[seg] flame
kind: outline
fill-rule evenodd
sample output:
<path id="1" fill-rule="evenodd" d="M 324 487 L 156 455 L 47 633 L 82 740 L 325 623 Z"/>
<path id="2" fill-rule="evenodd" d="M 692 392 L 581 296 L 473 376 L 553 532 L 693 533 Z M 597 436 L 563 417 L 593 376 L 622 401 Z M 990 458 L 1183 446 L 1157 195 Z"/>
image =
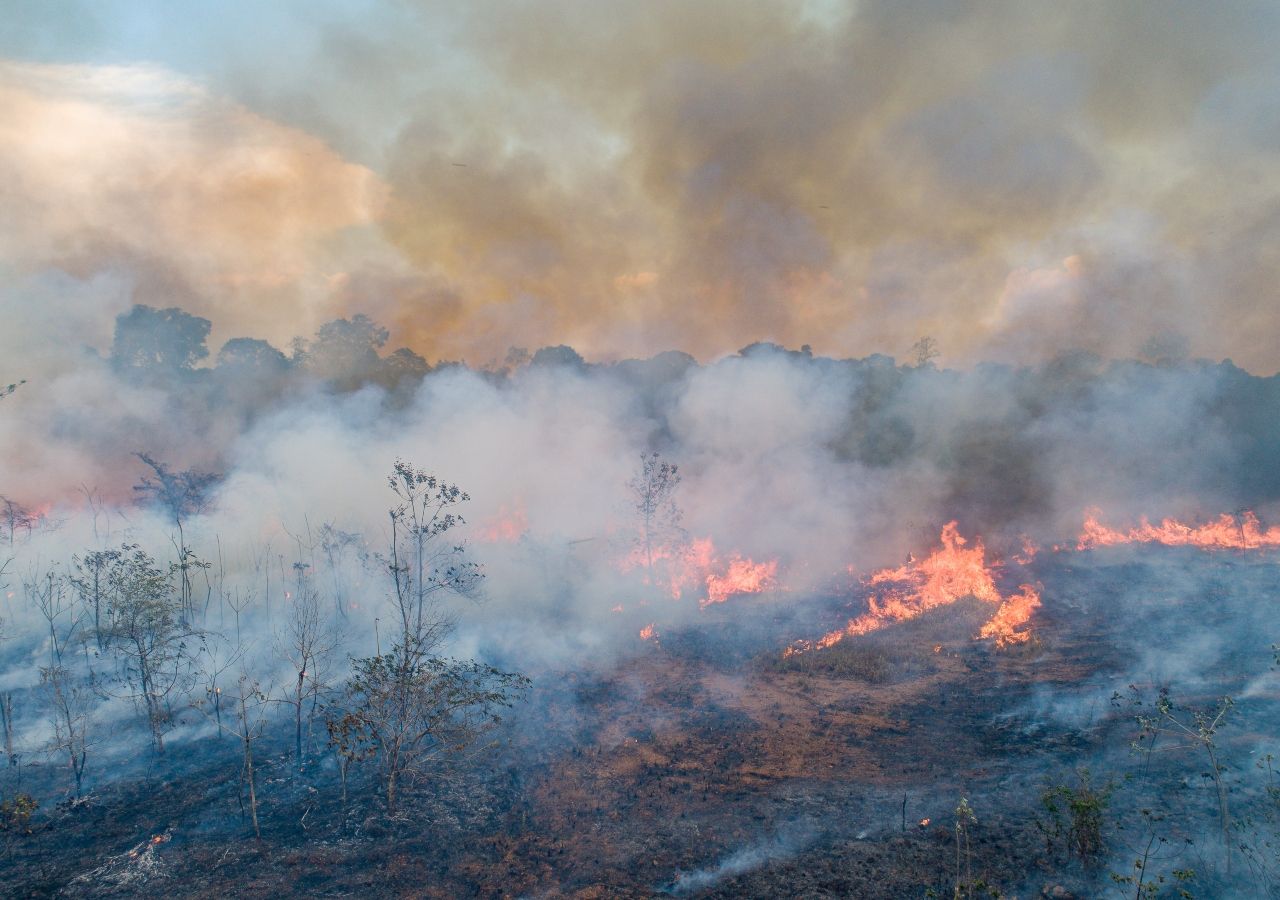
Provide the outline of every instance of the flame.
<path id="1" fill-rule="evenodd" d="M 1076 549 L 1082 550 L 1133 543 L 1156 543 L 1168 546 L 1190 546 L 1208 550 L 1229 549 L 1259 549 L 1280 546 L 1280 526 L 1273 526 L 1264 530 L 1257 516 L 1251 511 L 1245 510 L 1238 517 L 1224 513 L 1210 523 L 1194 526 L 1169 518 L 1163 519 L 1158 526 L 1151 524 L 1147 517 L 1142 517 L 1138 526 L 1125 531 L 1110 528 L 1100 523 L 1100 510 L 1093 508 L 1087 511 L 1083 528 Z"/>
<path id="2" fill-rule="evenodd" d="M 688 592 L 707 592 L 699 601 L 701 607 L 723 602 L 736 594 L 758 593 L 775 587 L 779 562 L 775 559 L 759 563 L 736 552 L 730 554 L 727 563 L 722 559 L 710 538 L 698 538 L 685 545 L 671 545 L 652 548 L 647 557 L 643 548 L 634 549 L 618 562 L 621 571 L 644 570 L 645 583 L 662 586 L 673 599 L 680 599 Z M 648 558 L 653 561 L 652 569 L 647 564 Z"/>
<path id="3" fill-rule="evenodd" d="M 931 819 L 927 817 L 922 819 L 921 819 L 919 823 L 921 827 L 926 827 L 931 823 Z"/>
<path id="4" fill-rule="evenodd" d="M 655 623 L 650 623 L 650 624 L 642 628 L 639 633 L 639 637 L 643 640 L 656 640 L 657 634 Z"/>
<path id="5" fill-rule="evenodd" d="M 1039 592 L 1031 585 L 1022 583 L 1018 593 L 1005 598 L 993 617 L 979 630 L 978 639 L 994 638 L 998 647 L 1027 641 L 1030 637 L 1030 631 L 1025 629 L 1034 611 L 1040 606 Z"/>
<path id="6" fill-rule="evenodd" d="M 869 597 L 867 612 L 849 622 L 845 628 L 828 633 L 816 642 L 801 641 L 786 650 L 785 655 L 829 647 L 849 637 L 870 633 L 892 623 L 912 619 L 931 609 L 948 605 L 968 596 L 999 606 L 994 616 L 980 631 L 978 638 L 994 638 L 998 646 L 1024 642 L 1031 636 L 1024 628 L 1040 602 L 1038 592 L 1030 585 L 1022 585 L 1018 593 L 1007 598 L 1001 595 L 994 581 L 994 569 L 986 564 L 984 546 L 979 538 L 968 548 L 954 521 L 944 526 L 940 539 L 943 546 L 921 561 L 911 556 L 902 567 L 878 571 L 867 580 L 870 585 L 895 585 Z"/>
<path id="7" fill-rule="evenodd" d="M 528 530 L 527 513 L 522 503 L 518 503 L 511 507 L 505 504 L 501 505 L 496 515 L 477 527 L 474 539 L 487 543 L 516 543 Z"/>
<path id="8" fill-rule="evenodd" d="M 747 593 L 758 593 L 775 585 L 778 565 L 777 559 L 758 564 L 749 558 L 743 558 L 734 554 L 724 575 L 709 574 L 706 578 L 707 598 L 699 603 L 703 607 L 716 603 L 722 603 L 732 595 Z"/>
<path id="9" fill-rule="evenodd" d="M 1028 565 L 1033 561 L 1039 550 L 1038 546 L 1025 536 L 1022 539 L 1022 549 L 1020 553 L 1016 554 L 1012 557 L 1015 562 L 1021 565 Z"/>

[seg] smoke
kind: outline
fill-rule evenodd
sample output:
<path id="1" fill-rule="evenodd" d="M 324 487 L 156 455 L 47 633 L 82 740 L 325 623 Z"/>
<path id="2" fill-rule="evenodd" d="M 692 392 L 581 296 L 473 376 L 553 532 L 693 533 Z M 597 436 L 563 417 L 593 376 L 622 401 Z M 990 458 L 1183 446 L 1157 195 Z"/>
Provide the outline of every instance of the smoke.
<path id="1" fill-rule="evenodd" d="M 1156 336 L 1180 334 L 1192 356 L 1233 359 L 1253 371 L 1274 371 L 1275 216 L 1275 135 L 1266 112 L 1276 95 L 1275 10 L 1268 5 L 1129 4 L 1118 10 L 1055 4 L 810 3 L 503 4 L 424 3 L 231 6 L 215 17 L 179 4 L 159 11 L 63 2 L 22 10 L 0 44 L 7 127 L 0 136 L 0 168 L 7 186 L 0 261 L 25 272 L 120 278 L 135 301 L 190 307 L 235 333 L 256 333 L 278 343 L 335 315 L 370 314 L 392 327 L 396 340 L 431 358 L 499 360 L 510 345 L 570 343 L 597 360 L 681 349 L 707 359 L 762 338 L 842 357 L 902 351 L 923 334 L 938 336 L 947 363 L 1039 363 L 1067 349 L 1130 357 Z"/>
<path id="2" fill-rule="evenodd" d="M 727 879 L 758 869 L 774 861 L 788 858 L 802 850 L 816 839 L 816 831 L 812 823 L 801 823 L 784 828 L 771 837 L 735 851 L 716 864 L 693 872 L 679 874 L 675 880 L 664 892 L 679 896 L 691 894 L 710 888 Z"/>

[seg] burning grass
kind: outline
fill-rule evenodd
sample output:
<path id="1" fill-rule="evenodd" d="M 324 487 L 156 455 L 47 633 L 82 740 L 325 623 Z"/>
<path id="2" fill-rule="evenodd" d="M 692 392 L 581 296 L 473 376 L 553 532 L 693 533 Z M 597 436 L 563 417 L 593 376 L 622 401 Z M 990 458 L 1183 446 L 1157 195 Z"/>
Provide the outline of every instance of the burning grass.
<path id="1" fill-rule="evenodd" d="M 1035 824 L 1036 805 L 1049 777 L 1091 759 L 1101 778 L 1142 770 L 1127 753 L 1132 718 L 1105 700 L 1132 667 L 1137 640 L 1166 645 L 1170 609 L 1231 635 L 1278 580 L 1274 564 L 1186 559 L 1181 570 L 1125 563 L 1092 567 L 1075 555 L 1042 563 L 1047 601 L 1037 618 L 1037 639 L 1012 647 L 974 638 L 991 613 L 991 602 L 970 595 L 815 652 L 782 657 L 778 647 L 780 622 L 799 628 L 804 618 L 764 601 L 669 632 L 615 665 L 592 664 L 571 672 L 535 673 L 535 695 L 496 755 L 414 790 L 412 816 L 389 824 L 363 798 L 341 810 L 327 768 L 291 776 L 281 747 L 265 750 L 263 842 L 244 841 L 235 828 L 234 771 L 214 763 L 156 775 L 162 787 L 99 796 L 88 810 L 67 811 L 15 846 L 14 878 L 32 894 L 96 870 L 158 833 L 173 836 L 151 850 L 165 878 L 145 886 L 175 896 L 207 896 L 232 878 L 244 896 L 352 895 L 641 897 L 672 889 L 690 896 L 849 896 L 894 898 L 951 892 L 956 852 L 952 813 L 960 796 L 969 797 L 978 821 L 969 829 L 974 876 L 1023 897 L 1060 884 L 1067 896 L 1094 896 L 1090 872 L 1048 859 Z M 1214 810 L 1210 793 L 1178 787 L 1189 770 L 1175 754 L 1155 754 L 1153 783 L 1182 817 L 1167 833 L 1197 839 Z M 1264 707 L 1272 696 L 1259 687 L 1248 713 L 1264 717 L 1232 739 L 1227 751 L 1241 758 L 1276 735 Z M 1115 816 L 1141 802 L 1133 777 L 1111 802 Z M 1241 684 L 1202 684 L 1184 700 L 1195 705 Z M 1113 819 L 1102 830 L 1107 849 L 1119 847 Z"/>

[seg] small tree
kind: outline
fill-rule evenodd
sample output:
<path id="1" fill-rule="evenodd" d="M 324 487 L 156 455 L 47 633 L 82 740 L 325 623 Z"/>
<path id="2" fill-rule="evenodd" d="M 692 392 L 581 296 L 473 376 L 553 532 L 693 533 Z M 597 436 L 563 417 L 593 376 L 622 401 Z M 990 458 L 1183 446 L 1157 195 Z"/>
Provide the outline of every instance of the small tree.
<path id="1" fill-rule="evenodd" d="M 1196 749 L 1203 753 L 1209 765 L 1208 776 L 1214 785 L 1218 804 L 1219 822 L 1228 873 L 1231 869 L 1232 847 L 1230 832 L 1232 825 L 1228 802 L 1228 789 L 1224 778 L 1225 772 L 1216 739 L 1219 731 L 1226 723 L 1235 703 L 1231 697 L 1221 697 L 1213 707 L 1202 709 L 1180 707 L 1173 702 L 1168 687 L 1159 689 L 1151 714 L 1140 714 L 1135 717 L 1141 731 L 1134 748 L 1146 751 L 1148 758 L 1157 750 L 1157 744 L 1162 737 L 1172 738 L 1174 743 L 1158 747 L 1162 751 L 1176 751 L 1182 749 Z M 1142 703 L 1134 689 L 1134 704 Z"/>
<path id="2" fill-rule="evenodd" d="M 86 552 L 82 557 L 73 557 L 73 573 L 68 580 L 77 593 L 82 605 L 92 621 L 95 640 L 100 650 L 104 649 L 104 641 L 110 629 L 104 624 L 103 619 L 109 605 L 109 590 L 111 583 L 111 570 L 121 561 L 121 551 L 116 549 Z"/>
<path id="3" fill-rule="evenodd" d="M 392 583 L 392 601 L 399 617 L 400 633 L 390 652 L 352 661 L 352 672 L 340 705 L 328 718 L 329 739 L 339 755 L 345 791 L 346 771 L 352 762 L 371 756 L 378 760 L 381 788 L 388 814 L 395 815 L 402 781 L 423 775 L 437 758 L 469 748 L 482 733 L 500 722 L 499 714 L 529 682 L 521 675 L 503 672 L 478 662 L 447 660 L 433 655 L 453 627 L 453 620 L 443 601 L 448 597 L 475 597 L 482 574 L 476 565 L 466 560 L 463 546 L 448 542 L 447 533 L 464 521 L 455 506 L 470 499 L 461 489 L 398 459 L 387 482 L 399 501 L 389 512 L 391 530 L 388 556 L 383 559 Z"/>
<path id="4" fill-rule="evenodd" d="M 500 723 L 500 715 L 530 683 L 524 676 L 499 670 L 479 662 L 448 660 L 422 654 L 416 648 L 397 645 L 390 653 L 353 661 L 353 674 L 345 690 L 345 712 L 330 725 L 330 735 L 340 738 L 348 761 L 373 756 L 378 762 L 380 783 L 388 814 L 395 815 L 403 781 L 423 776 L 437 758 L 469 749 L 483 733 Z"/>
<path id="5" fill-rule="evenodd" d="M 184 525 L 190 518 L 207 510 L 211 499 L 212 490 L 221 476 L 215 473 L 202 473 L 192 469 L 180 472 L 171 471 L 167 465 L 144 453 L 136 453 L 137 457 L 152 470 L 153 476 L 144 476 L 133 489 L 145 502 L 149 502 L 165 513 L 177 530 L 175 543 L 178 559 L 172 568 L 180 577 L 179 582 L 183 622 L 191 623 L 194 613 L 192 572 L 197 569 L 208 568 L 209 564 L 201 561 L 187 544 Z"/>
<path id="6" fill-rule="evenodd" d="M 223 723 L 220 710 L 224 697 L 220 688 L 208 691 L 204 702 L 196 704 L 196 708 L 212 721 L 216 719 L 220 731 L 225 729 L 240 740 L 242 752 L 242 783 L 247 792 L 251 821 L 255 838 L 261 838 L 256 787 L 254 748 L 266 727 L 270 705 L 273 701 L 270 686 L 264 687 L 260 681 L 247 673 L 242 672 L 229 699 L 235 724 L 231 726 Z M 215 701 L 218 705 L 214 714 L 209 711 L 215 707 Z"/>
<path id="7" fill-rule="evenodd" d="M 16 541 L 16 536 L 19 531 L 24 531 L 29 539 L 38 522 L 38 517 L 23 505 L 9 498 L 0 496 L 0 529 L 9 546 L 13 547 Z"/>
<path id="8" fill-rule="evenodd" d="M 1041 795 L 1041 805 L 1047 815 L 1046 819 L 1037 819 L 1036 825 L 1045 837 L 1047 849 L 1051 851 L 1056 844 L 1064 845 L 1069 853 L 1088 865 L 1094 863 L 1103 852 L 1104 819 L 1114 788 L 1110 781 L 1101 787 L 1094 787 L 1090 772 L 1085 768 L 1077 772 L 1076 784 L 1061 783 L 1048 785 Z"/>
<path id="9" fill-rule="evenodd" d="M 933 361 L 940 356 L 937 340 L 929 336 L 924 336 L 915 342 L 911 348 L 915 368 L 933 368 Z"/>
<path id="10" fill-rule="evenodd" d="M 637 548 L 643 556 L 647 574 L 651 576 L 655 551 L 673 540 L 683 539 L 684 534 L 681 524 L 682 514 L 674 499 L 674 494 L 682 479 L 678 466 L 663 460 L 659 452 L 642 454 L 640 468 L 628 483 L 632 505 L 638 518 Z"/>
<path id="11" fill-rule="evenodd" d="M 331 523 L 324 523 L 320 529 L 320 545 L 326 561 L 333 584 L 334 603 L 339 614 L 345 617 L 347 613 L 345 606 L 342 576 L 342 567 L 346 550 L 359 544 L 360 535 L 341 530 Z"/>
<path id="12" fill-rule="evenodd" d="M 402 648 L 421 657 L 432 653 L 452 628 L 453 620 L 442 601 L 447 597 L 474 597 L 483 574 L 477 565 L 466 560 L 464 548 L 447 540 L 445 534 L 466 521 L 454 508 L 471 498 L 457 486 L 440 481 L 435 476 L 397 459 L 387 482 L 400 501 L 389 513 L 391 532 L 388 557 L 383 560 L 393 582 L 393 599 L 400 619 Z"/>
<path id="13" fill-rule="evenodd" d="M 330 657 L 337 641 L 335 635 L 321 617 L 319 594 L 312 585 L 307 566 L 301 563 L 294 563 L 295 583 L 283 630 L 276 635 L 277 653 L 290 662 L 296 678 L 278 700 L 292 707 L 295 729 L 295 761 L 300 771 L 305 760 L 303 742 L 304 728 L 309 739 L 320 695 L 326 689 Z"/>
<path id="14" fill-rule="evenodd" d="M 0 726 L 3 730 L 4 748 L 7 765 L 12 768 L 18 766 L 19 758 L 14 745 L 14 700 L 12 692 L 0 693 Z"/>
<path id="15" fill-rule="evenodd" d="M 966 798 L 962 797 L 955 811 L 954 835 L 955 839 L 955 873 L 953 897 L 957 900 L 971 897 L 974 885 L 972 875 L 972 855 L 970 830 L 978 821 Z"/>
<path id="16" fill-rule="evenodd" d="M 163 734 L 169 718 L 169 702 L 172 695 L 185 691 L 190 674 L 191 650 L 188 645 L 201 637 L 181 622 L 181 603 L 174 595 L 171 575 L 161 571 L 150 556 L 135 545 L 123 545 L 120 563 L 111 572 L 110 642 L 118 654 L 118 681 L 143 711 L 157 752 L 163 752 Z"/>
<path id="17" fill-rule="evenodd" d="M 24 582 L 25 593 L 46 620 L 48 629 L 49 665 L 40 668 L 41 683 L 45 689 L 50 723 L 54 732 L 49 744 L 49 751 L 56 755 L 65 755 L 74 783 L 75 796 L 80 794 L 87 757 L 92 708 L 96 698 L 91 675 L 86 682 L 65 664 L 65 652 L 77 637 L 85 611 L 76 609 L 74 602 L 67 594 L 65 580 L 51 569 L 41 573 L 33 572 Z"/>

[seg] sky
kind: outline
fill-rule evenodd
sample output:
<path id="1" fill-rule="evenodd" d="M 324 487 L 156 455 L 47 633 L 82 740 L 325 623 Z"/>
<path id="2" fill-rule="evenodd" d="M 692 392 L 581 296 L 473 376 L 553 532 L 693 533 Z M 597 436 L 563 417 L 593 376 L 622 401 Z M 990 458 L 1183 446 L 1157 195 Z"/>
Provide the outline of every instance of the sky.
<path id="1" fill-rule="evenodd" d="M 134 303 L 182 307 L 214 321 L 211 350 L 233 336 L 264 337 L 280 347 L 331 319 L 364 312 L 429 360 L 501 361 L 508 348 L 569 344 L 594 361 L 682 350 L 709 361 L 760 339 L 845 357 L 881 352 L 905 359 L 920 336 L 936 338 L 944 366 L 1037 362 L 1077 348 L 1112 357 L 1185 355 L 1230 360 L 1260 375 L 1280 370 L 1280 56 L 1280 5 L 1238 2 L 717 2 L 326 0 L 263 2 L 0 1 L 0 310 L 0 382 L 61 366 L 78 346 L 108 347 L 114 317 Z"/>

